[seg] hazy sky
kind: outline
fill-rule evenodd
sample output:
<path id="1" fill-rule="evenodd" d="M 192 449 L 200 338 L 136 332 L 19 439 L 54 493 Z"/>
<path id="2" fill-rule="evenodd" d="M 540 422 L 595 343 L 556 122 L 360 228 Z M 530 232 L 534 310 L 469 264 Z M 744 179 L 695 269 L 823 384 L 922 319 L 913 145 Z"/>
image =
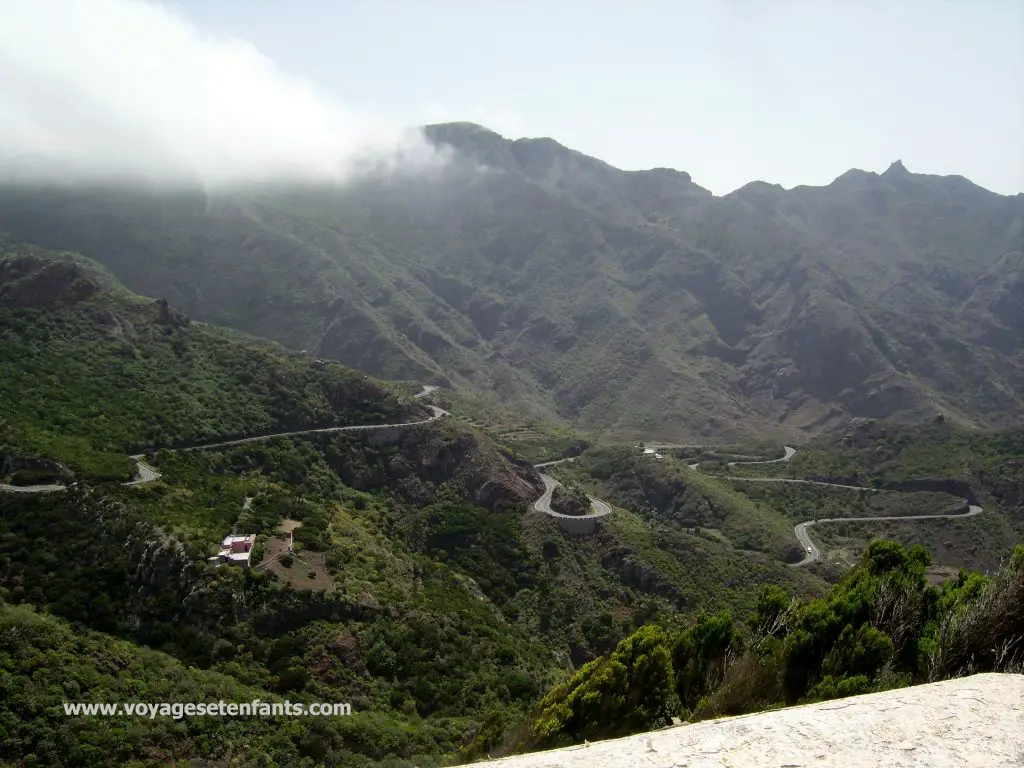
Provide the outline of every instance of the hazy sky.
<path id="1" fill-rule="evenodd" d="M 343 175 L 369 153 L 428 159 L 425 148 L 399 128 L 442 120 L 473 120 L 511 137 L 547 136 L 625 169 L 667 166 L 689 171 L 696 182 L 721 195 L 755 178 L 785 185 L 826 183 L 853 166 L 880 172 L 898 158 L 912 171 L 965 176 L 997 192 L 1016 193 L 1024 189 L 1024 3 L 1019 0 L 773 0 L 518 0 L 165 0 L 162 8 L 130 0 L 0 0 L 0 164 L 73 160 L 79 167 L 176 172 L 192 168 L 211 180 L 280 174 Z"/>
<path id="2" fill-rule="evenodd" d="M 627 169 L 667 166 L 689 171 L 695 181 L 721 195 L 755 178 L 789 186 L 827 183 L 852 166 L 880 172 L 898 158 L 912 171 L 963 175 L 997 192 L 1016 193 L 1024 188 L 1024 7 L 1022 0 L 834 0 L 632 0 L 360 0 L 175 0 L 175 5 L 204 28 L 246 37 L 287 71 L 302 74 L 347 103 L 398 122 L 470 119 L 511 137 L 543 135 Z"/>
<path id="3" fill-rule="evenodd" d="M 403 131 L 401 124 L 358 109 L 286 71 L 244 39 L 213 36 L 160 5 L 132 0 L 0 0 L 0 181 L 10 178 L 70 181 L 129 176 L 164 183 L 219 185 L 286 180 L 342 181 L 367 167 L 405 170 L 441 160 L 418 131 Z"/>

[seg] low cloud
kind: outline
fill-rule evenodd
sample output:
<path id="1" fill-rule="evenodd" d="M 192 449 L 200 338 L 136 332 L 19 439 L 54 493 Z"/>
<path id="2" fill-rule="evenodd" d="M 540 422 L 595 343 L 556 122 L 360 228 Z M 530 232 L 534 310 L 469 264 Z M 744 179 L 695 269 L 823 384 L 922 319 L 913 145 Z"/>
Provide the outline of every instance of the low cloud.
<path id="1" fill-rule="evenodd" d="M 140 0 L 0 0 L 0 180 L 97 181 L 142 177 L 165 184 L 200 184 L 210 187 L 277 182 L 341 182 L 368 171 L 416 169 L 445 162 L 418 130 L 388 124 L 345 107 L 299 78 L 284 73 L 246 41 L 209 36 L 163 6 Z"/>

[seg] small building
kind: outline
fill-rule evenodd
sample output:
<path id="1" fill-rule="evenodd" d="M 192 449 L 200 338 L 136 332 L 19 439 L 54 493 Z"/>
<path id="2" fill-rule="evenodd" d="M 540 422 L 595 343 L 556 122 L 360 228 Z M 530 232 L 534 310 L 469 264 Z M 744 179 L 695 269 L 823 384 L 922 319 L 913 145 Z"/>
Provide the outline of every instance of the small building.
<path id="1" fill-rule="evenodd" d="M 255 533 L 246 535 L 229 535 L 223 539 L 219 553 L 207 560 L 218 565 L 224 564 L 239 565 L 246 568 L 250 567 L 252 552 L 255 545 L 256 537 Z"/>

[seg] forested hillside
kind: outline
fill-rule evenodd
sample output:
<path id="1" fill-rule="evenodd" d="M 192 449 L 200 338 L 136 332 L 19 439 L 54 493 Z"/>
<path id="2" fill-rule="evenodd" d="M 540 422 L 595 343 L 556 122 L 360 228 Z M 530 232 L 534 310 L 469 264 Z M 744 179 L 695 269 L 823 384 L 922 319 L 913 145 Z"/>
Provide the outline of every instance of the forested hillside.
<path id="1" fill-rule="evenodd" d="M 923 573 L 930 559 L 923 549 L 880 540 L 868 549 L 858 567 L 819 600 L 794 601 L 784 591 L 769 587 L 761 593 L 757 607 L 740 628 L 729 614 L 705 615 L 684 631 L 673 631 L 651 624 L 622 641 L 612 653 L 581 668 L 572 679 L 550 690 L 522 726 L 494 736 L 489 747 L 503 750 L 560 746 L 594 738 L 633 733 L 666 725 L 677 715 L 695 720 L 742 714 L 776 706 L 837 698 L 985 671 L 1024 672 L 1024 547 L 1018 547 L 1003 569 L 989 578 L 968 572 L 938 588 L 927 586 Z"/>
<path id="2" fill-rule="evenodd" d="M 97 264 L 74 254 L 59 254 L 0 240 L 0 439 L 8 445 L 98 476 L 128 477 L 135 469 L 123 454 L 245 435 L 309 427 L 410 420 L 430 416 L 421 406 L 402 403 L 381 385 L 358 372 L 285 351 L 280 345 L 192 321 L 163 301 L 147 300 L 130 293 Z"/>
<path id="3" fill-rule="evenodd" d="M 768 547 L 753 555 L 677 527 L 655 526 L 623 508 L 594 536 L 574 539 L 531 506 L 543 487 L 533 466 L 461 417 L 372 432 L 321 432 L 186 452 L 175 446 L 325 424 L 389 424 L 429 414 L 397 386 L 386 386 L 340 366 L 190 320 L 171 305 L 134 296 L 83 256 L 6 243 L 0 270 L 5 416 L 3 481 L 21 485 L 58 480 L 66 490 L 46 493 L 0 491 L 0 609 L 6 630 L 0 654 L 0 681 L 10 706 L 0 718 L 1 758 L 17 765 L 151 765 L 173 757 L 298 765 L 441 765 L 494 723 L 524 716 L 543 691 L 651 620 L 678 622 L 702 609 L 749 611 L 762 584 L 781 584 L 797 595 L 820 594 L 826 583 L 815 572 L 787 568 Z M 356 714 L 342 722 L 303 723 L 282 731 L 279 724 L 144 721 L 64 719 L 60 702 L 163 698 L 170 678 L 177 699 L 206 696 L 350 702 Z M 250 570 L 209 565 L 222 537 L 230 532 L 257 536 Z M 136 485 L 121 485 L 136 469 L 125 453 L 142 448 L 159 476 Z"/>
<path id="4" fill-rule="evenodd" d="M 961 178 L 912 174 L 898 162 L 881 174 L 853 170 L 826 187 L 784 189 L 757 181 L 725 197 L 714 197 L 681 172 L 664 169 L 626 173 L 546 139 L 508 140 L 477 125 L 458 123 L 427 127 L 430 139 L 455 149 L 456 159 L 443 170 L 361 181 L 345 187 L 173 194 L 156 191 L 9 187 L 0 192 L 0 224 L 23 240 L 84 253 L 101 261 L 135 291 L 166 299 L 196 318 L 247 331 L 384 377 L 448 382 L 496 397 L 528 414 L 637 437 L 787 436 L 839 426 L 851 416 L 918 418 L 941 413 L 961 423 L 995 427 L 1019 421 L 1024 411 L 1023 198 L 995 195 Z"/>
<path id="5" fill-rule="evenodd" d="M 0 301 L 0 484 L 0 683 L 11 705 L 0 717 L 0 758 L 16 765 L 159 764 L 172 756 L 250 765 L 435 766 L 497 750 L 534 748 L 653 727 L 673 717 L 708 717 L 1018 664 L 1021 483 L 1020 199 L 995 196 L 962 180 L 912 175 L 899 164 L 880 175 L 851 171 L 826 188 L 786 190 L 756 184 L 717 199 L 674 170 L 625 173 L 547 140 L 510 142 L 474 125 L 432 126 L 430 137 L 457 150 L 446 169 L 335 188 L 275 189 L 242 194 L 10 187 L 0 190 Z M 182 695 L 352 702 L 352 718 L 281 727 L 258 723 L 61 721 L 60 701 L 165 696 L 169 677 Z M 591 493 L 612 506 L 593 534 L 572 537 L 533 505 L 545 489 L 539 470 L 564 482 L 552 503 L 570 514 L 586 513 Z M 211 565 L 226 533 L 255 535 L 251 570 Z M 767 460 L 804 432 L 820 433 L 788 461 L 730 466 L 729 459 Z M 807 556 L 793 526 L 834 516 L 814 531 L 825 557 Z M 690 437 L 656 457 L 622 438 Z M 882 488 L 877 494 L 811 484 L 769 485 L 771 477 Z M 968 519 L 901 520 L 968 506 L 984 509 Z M 136 453 L 146 454 L 152 474 L 131 485 Z M 309 433 L 314 428 L 375 425 L 390 429 Z M 444 387 L 421 401 L 412 388 L 431 381 Z M 896 517 L 848 524 L 842 517 Z M 537 470 L 531 461 L 572 460 Z"/>

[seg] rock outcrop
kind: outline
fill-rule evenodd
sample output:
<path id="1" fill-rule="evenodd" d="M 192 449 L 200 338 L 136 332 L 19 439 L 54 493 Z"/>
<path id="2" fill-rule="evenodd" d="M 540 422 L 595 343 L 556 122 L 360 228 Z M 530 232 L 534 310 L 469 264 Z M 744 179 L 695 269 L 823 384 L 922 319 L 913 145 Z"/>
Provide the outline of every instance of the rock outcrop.
<path id="1" fill-rule="evenodd" d="M 1007 768 L 1024 766 L 1024 675 L 984 674 L 959 679 L 767 712 L 668 728 L 646 734 L 475 764 L 505 768 L 624 768 L 630 766 L 657 768 L 749 768 L 811 767 L 820 768 L 948 768 Z"/>

